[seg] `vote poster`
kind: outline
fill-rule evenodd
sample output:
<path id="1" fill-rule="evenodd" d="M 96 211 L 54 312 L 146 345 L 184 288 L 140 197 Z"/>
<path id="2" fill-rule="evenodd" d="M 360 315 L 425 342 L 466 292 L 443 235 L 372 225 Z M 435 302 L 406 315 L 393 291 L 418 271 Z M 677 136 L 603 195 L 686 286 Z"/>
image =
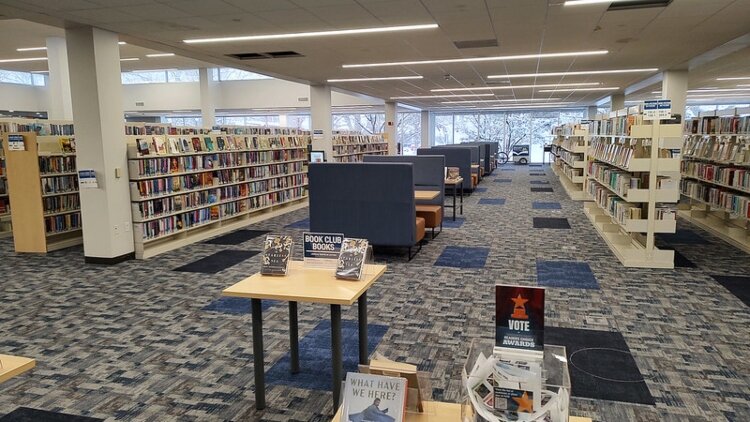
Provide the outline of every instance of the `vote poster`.
<path id="1" fill-rule="evenodd" d="M 524 350 L 543 351 L 544 345 L 544 296 L 545 292 L 544 288 L 501 285 L 496 285 L 496 347 L 510 348 Z"/>

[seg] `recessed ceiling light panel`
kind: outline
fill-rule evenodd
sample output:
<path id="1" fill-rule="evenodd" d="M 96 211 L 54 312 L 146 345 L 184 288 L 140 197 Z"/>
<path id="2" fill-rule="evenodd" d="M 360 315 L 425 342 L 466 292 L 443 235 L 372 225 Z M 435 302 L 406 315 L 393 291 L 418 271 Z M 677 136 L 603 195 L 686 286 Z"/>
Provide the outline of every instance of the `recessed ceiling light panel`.
<path id="1" fill-rule="evenodd" d="M 596 50 L 592 51 L 563 52 L 559 53 L 540 53 L 520 55 L 495 56 L 485 57 L 459 58 L 450 59 L 422 60 L 394 62 L 371 63 L 363 64 L 345 64 L 341 66 L 344 68 L 381 67 L 390 66 L 405 66 L 429 64 L 441 64 L 454 63 L 477 62 L 497 61 L 552 58 L 586 56 L 607 54 L 609 50 Z"/>

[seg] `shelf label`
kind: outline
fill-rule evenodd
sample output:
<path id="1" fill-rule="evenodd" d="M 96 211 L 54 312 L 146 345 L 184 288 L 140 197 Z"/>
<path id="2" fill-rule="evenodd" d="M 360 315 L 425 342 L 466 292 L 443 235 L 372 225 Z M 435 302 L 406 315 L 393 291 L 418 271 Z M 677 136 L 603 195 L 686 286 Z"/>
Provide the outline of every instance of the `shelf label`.
<path id="1" fill-rule="evenodd" d="M 644 120 L 658 120 L 669 119 L 672 117 L 671 112 L 671 100 L 665 99 L 667 100 L 648 100 L 644 101 Z"/>
<path id="2" fill-rule="evenodd" d="M 304 265 L 308 267 L 319 268 L 329 268 L 334 269 L 336 268 L 339 255 L 344 238 L 344 234 L 340 233 L 329 233 L 305 232 L 303 235 Z"/>
<path id="3" fill-rule="evenodd" d="M 91 189 L 98 188 L 98 182 L 97 182 L 95 170 L 91 169 L 83 169 L 78 171 L 79 188 L 84 189 Z"/>
<path id="4" fill-rule="evenodd" d="M 24 135 L 20 135 L 16 134 L 17 135 L 8 135 L 8 151 L 25 151 L 26 149 Z"/>

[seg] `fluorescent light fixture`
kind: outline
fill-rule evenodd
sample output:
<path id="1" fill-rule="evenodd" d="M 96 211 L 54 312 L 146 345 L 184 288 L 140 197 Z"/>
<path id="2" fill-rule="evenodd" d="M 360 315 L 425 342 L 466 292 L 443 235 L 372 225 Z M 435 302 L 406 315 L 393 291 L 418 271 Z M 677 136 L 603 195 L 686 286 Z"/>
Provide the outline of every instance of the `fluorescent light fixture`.
<path id="1" fill-rule="evenodd" d="M 157 53 L 153 54 L 146 54 L 146 57 L 152 58 L 161 57 L 170 57 L 176 55 L 173 53 Z"/>
<path id="2" fill-rule="evenodd" d="M 496 95 L 492 93 L 485 93 L 483 94 L 463 94 L 441 95 L 434 95 L 412 96 L 400 96 L 390 97 L 391 100 L 402 99 L 427 99 L 450 98 L 477 97 L 491 97 Z"/>
<path id="3" fill-rule="evenodd" d="M 441 64 L 452 63 L 477 62 L 514 60 L 568 57 L 599 55 L 607 54 L 609 50 L 595 50 L 591 51 L 566 52 L 558 53 L 540 53 L 520 55 L 497 56 L 447 59 L 406 61 L 398 62 L 368 63 L 369 64 L 345 64 L 341 66 L 344 68 L 380 67 L 389 66 L 402 66 L 426 64 Z"/>
<path id="4" fill-rule="evenodd" d="M 418 30 L 439 28 L 437 24 L 420 24 L 418 25 L 408 25 L 364 28 L 307 32 L 257 35 L 226 37 L 191 39 L 186 39 L 182 41 L 189 44 L 196 43 L 230 42 L 245 41 L 252 41 L 297 38 L 346 35 L 351 35 L 377 33 Z"/>
<path id="5" fill-rule="evenodd" d="M 551 108 L 555 108 L 568 107 L 571 105 L 545 105 L 536 104 L 532 105 L 510 105 L 496 106 L 483 108 L 483 109 L 496 110 L 503 110 L 524 109 L 528 109 Z"/>
<path id="6" fill-rule="evenodd" d="M 624 3 L 628 2 L 641 1 L 639 0 L 565 0 L 564 6 L 587 5 L 593 4 L 612 3 Z"/>
<path id="7" fill-rule="evenodd" d="M 552 89 L 548 89 L 538 90 L 538 92 L 557 92 L 588 91 L 601 91 L 616 90 L 621 89 L 618 87 L 598 87 L 594 88 L 572 88 Z"/>
<path id="8" fill-rule="evenodd" d="M 687 92 L 688 94 L 693 93 L 707 93 L 728 92 L 735 92 L 750 91 L 750 88 L 728 88 L 726 89 L 702 89 L 688 90 Z"/>
<path id="9" fill-rule="evenodd" d="M 423 76 L 419 75 L 413 76 L 405 76 L 383 77 L 370 77 L 342 79 L 329 79 L 326 81 L 330 83 L 343 82 L 351 82 L 374 81 L 401 80 L 410 80 L 423 79 Z"/>
<path id="10" fill-rule="evenodd" d="M 49 71 L 47 70 L 39 70 L 37 71 L 30 71 L 30 73 L 40 74 L 49 73 Z"/>
<path id="11" fill-rule="evenodd" d="M 658 71 L 658 68 L 642 68 L 640 69 L 629 69 L 607 70 L 576 71 L 564 72 L 551 72 L 533 73 L 521 74 L 499 75 L 489 75 L 487 79 L 505 79 L 510 78 L 533 77 L 562 76 L 592 75 L 605 74 L 630 73 L 653 72 Z"/>
<path id="12" fill-rule="evenodd" d="M 735 85 L 738 87 L 750 87 L 750 84 L 737 84 L 739 85 Z"/>
<path id="13" fill-rule="evenodd" d="M 118 44 L 119 45 L 126 45 L 127 43 L 123 41 L 119 41 Z"/>
<path id="14" fill-rule="evenodd" d="M 448 101 L 440 102 L 443 104 L 451 104 L 474 103 L 482 103 L 505 102 L 531 102 L 550 101 L 559 100 L 559 98 L 551 98 L 547 99 L 510 99 L 488 100 L 472 100 L 452 101 Z"/>
<path id="15" fill-rule="evenodd" d="M 120 61 L 137 61 L 141 59 L 137 57 L 133 57 L 131 58 L 121 58 Z"/>
<path id="16" fill-rule="evenodd" d="M 488 90 L 508 90 L 513 89 L 536 88 L 579 86 L 590 86 L 599 85 L 599 82 L 586 82 L 584 83 L 571 83 L 549 84 L 523 85 L 510 86 L 488 87 L 455 88 L 432 89 L 431 92 L 444 92 L 465 91 Z"/>
<path id="17" fill-rule="evenodd" d="M 688 99 L 701 98 L 718 98 L 741 97 L 750 97 L 750 93 L 724 93 L 726 94 L 704 95 L 688 95 L 687 97 Z"/>
<path id="18" fill-rule="evenodd" d="M 40 61 L 46 61 L 48 57 L 34 57 L 36 58 L 31 58 L 11 59 L 0 59 L 0 63 L 10 63 L 19 62 Z"/>
<path id="19" fill-rule="evenodd" d="M 717 81 L 724 81 L 743 80 L 750 80 L 750 76 L 746 76 L 748 77 L 724 77 L 716 78 Z"/>
<path id="20" fill-rule="evenodd" d="M 25 48 L 18 48 L 15 50 L 19 52 L 36 51 L 42 51 L 47 50 L 47 47 L 29 47 Z"/>

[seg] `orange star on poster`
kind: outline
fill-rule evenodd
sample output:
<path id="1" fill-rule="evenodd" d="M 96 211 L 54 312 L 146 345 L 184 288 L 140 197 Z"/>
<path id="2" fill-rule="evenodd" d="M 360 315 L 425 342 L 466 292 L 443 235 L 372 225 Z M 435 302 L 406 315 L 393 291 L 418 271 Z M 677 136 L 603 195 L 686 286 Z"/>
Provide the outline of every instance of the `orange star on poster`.
<path id="1" fill-rule="evenodd" d="M 521 397 L 515 397 L 511 398 L 519 405 L 517 411 L 520 412 L 533 413 L 533 401 L 529 399 L 527 392 L 524 392 Z"/>
<path id="2" fill-rule="evenodd" d="M 525 305 L 529 300 L 522 297 L 520 292 L 517 297 L 511 299 L 514 303 L 514 311 L 510 318 L 519 319 L 528 319 L 528 314 L 527 316 Z"/>

